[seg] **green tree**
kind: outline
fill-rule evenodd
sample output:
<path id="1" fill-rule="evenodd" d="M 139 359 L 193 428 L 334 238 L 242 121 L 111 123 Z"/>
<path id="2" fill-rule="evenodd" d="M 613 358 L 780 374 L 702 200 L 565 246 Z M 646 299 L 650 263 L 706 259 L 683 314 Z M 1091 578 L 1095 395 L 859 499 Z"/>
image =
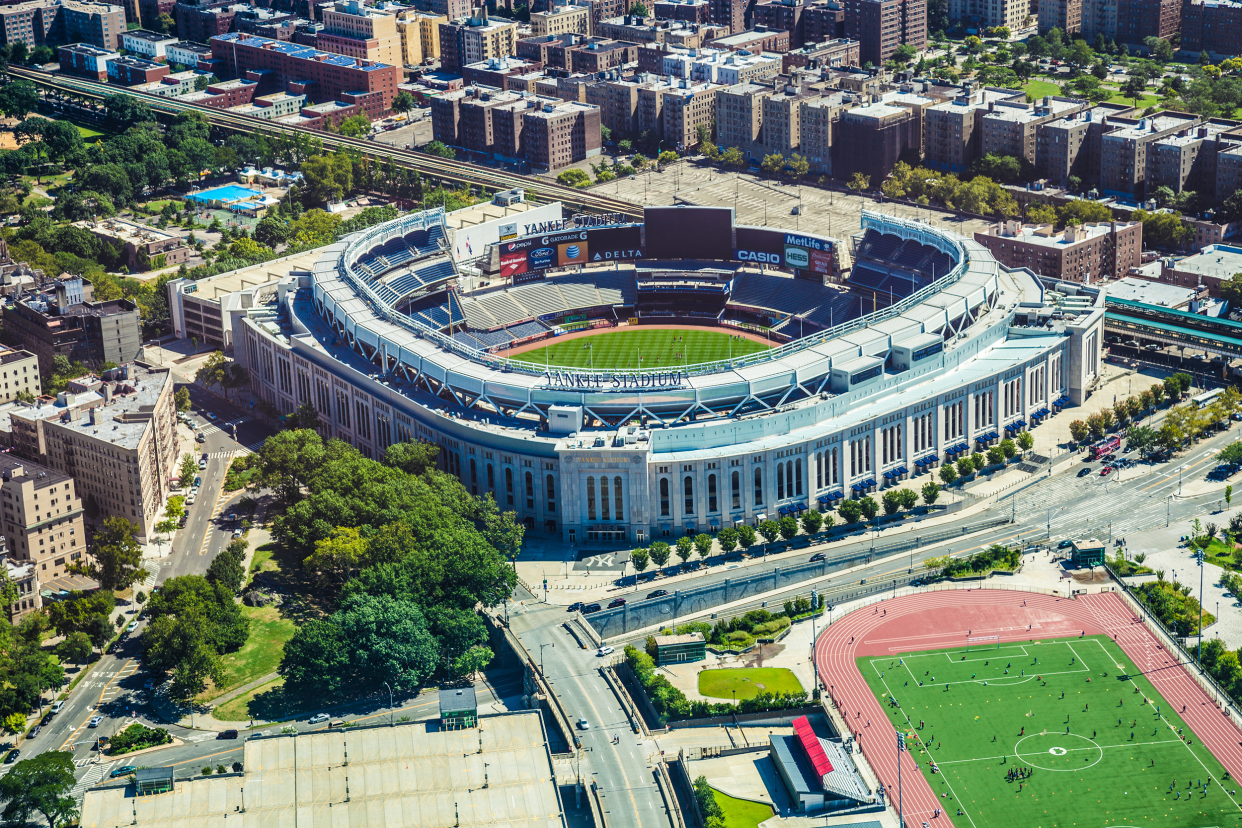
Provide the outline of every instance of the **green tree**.
<path id="1" fill-rule="evenodd" d="M 1105 204 L 1085 199 L 1076 199 L 1071 201 L 1059 210 L 1060 224 L 1064 225 L 1070 221 L 1076 220 L 1081 223 L 1109 222 L 1112 217 L 1111 209 Z"/>
<path id="2" fill-rule="evenodd" d="M 786 540 L 790 540 L 798 534 L 799 526 L 797 519 L 791 516 L 787 515 L 779 519 L 778 523 L 779 531 L 782 538 Z"/>
<path id="3" fill-rule="evenodd" d="M 1017 436 L 1017 444 L 1022 451 L 1030 451 L 1034 445 L 1034 439 L 1030 432 L 1023 431 Z"/>
<path id="4" fill-rule="evenodd" d="M 652 544 L 650 548 L 651 559 L 657 567 L 662 568 L 666 566 L 671 554 L 671 550 L 668 544 L 663 542 L 657 541 Z"/>
<path id="5" fill-rule="evenodd" d="M 452 671 L 455 676 L 464 677 L 471 681 L 475 679 L 475 674 L 485 669 L 490 664 L 494 657 L 494 653 L 488 646 L 477 645 L 470 648 L 453 660 Z"/>
<path id="6" fill-rule="evenodd" d="M 755 528 L 748 524 L 743 524 L 737 528 L 739 545 L 745 550 L 751 548 L 757 540 Z"/>
<path id="7" fill-rule="evenodd" d="M 710 555 L 713 544 L 713 538 L 708 534 L 704 533 L 700 533 L 694 537 L 693 542 L 696 552 L 701 559 L 705 559 Z"/>
<path id="8" fill-rule="evenodd" d="M 857 524 L 861 519 L 863 512 L 859 500 L 844 500 L 838 505 L 837 509 L 840 514 L 845 520 L 847 524 L 852 525 Z"/>
<path id="9" fill-rule="evenodd" d="M 867 189 L 870 185 L 870 176 L 856 171 L 851 176 L 846 186 L 851 189 L 857 192 L 861 192 Z"/>
<path id="10" fill-rule="evenodd" d="M 729 147 L 720 154 L 719 159 L 721 164 L 726 167 L 739 168 L 745 166 L 746 162 L 744 155 L 738 147 Z"/>
<path id="11" fill-rule="evenodd" d="M 136 539 L 137 526 L 124 517 L 112 516 L 105 519 L 101 527 L 93 537 L 91 553 L 88 557 L 88 562 L 74 569 L 98 581 L 103 588 L 109 590 L 122 590 L 143 579 L 149 574 L 142 567 L 142 550 Z"/>
<path id="12" fill-rule="evenodd" d="M 758 533 L 762 536 L 767 544 L 773 543 L 780 534 L 780 526 L 776 521 L 766 520 L 761 522 L 757 528 Z"/>
<path id="13" fill-rule="evenodd" d="M 1013 458 L 1017 453 L 1017 448 L 1013 439 L 1006 438 L 1000 441 L 999 447 L 1002 453 L 1004 459 L 1008 460 Z"/>
<path id="14" fill-rule="evenodd" d="M 900 44 L 894 51 L 890 59 L 899 65 L 904 66 L 908 64 L 917 57 L 918 53 L 914 46 L 907 44 Z"/>
<path id="15" fill-rule="evenodd" d="M 291 639 L 286 643 L 278 671 L 285 679 L 286 691 L 299 695 L 318 694 L 325 698 L 339 697 L 349 685 L 350 651 L 353 644 L 347 640 L 339 626 L 330 619 L 312 619 L 299 626 Z"/>
<path id="16" fill-rule="evenodd" d="M 956 464 L 956 469 L 959 476 L 964 477 L 974 473 L 975 467 L 972 458 L 964 456 L 957 459 Z"/>
<path id="17" fill-rule="evenodd" d="M 456 155 L 455 150 L 439 141 L 433 141 L 421 148 L 422 152 L 450 160 L 455 159 Z"/>
<path id="18" fill-rule="evenodd" d="M 37 88 L 27 80 L 16 80 L 4 86 L 0 91 L 0 110 L 6 117 L 18 120 L 24 119 L 28 113 L 36 110 L 39 102 L 39 94 Z"/>
<path id="19" fill-rule="evenodd" d="M 901 508 L 900 500 L 895 489 L 888 489 L 882 494 L 881 499 L 882 505 L 885 515 L 890 516 L 897 514 Z"/>
<path id="20" fill-rule="evenodd" d="M 56 828 L 76 820 L 78 813 L 75 798 L 70 795 L 75 783 L 73 753 L 60 751 L 47 751 L 14 764 L 6 775 L 0 779 L 0 801 L 6 802 L 2 817 L 9 824 L 26 825 L 34 814 L 40 814 L 51 828 Z"/>
<path id="21" fill-rule="evenodd" d="M 1145 245 L 1149 244 L 1153 246 L 1168 248 L 1180 248 L 1194 236 L 1194 229 L 1182 221 L 1181 214 L 1175 211 L 1149 212 L 1141 208 L 1132 212 L 1132 220 L 1140 221 L 1143 226 L 1143 240 Z"/>
<path id="22" fill-rule="evenodd" d="M 999 446 L 993 446 L 988 449 L 986 453 L 987 461 L 987 465 L 1000 465 L 1005 459 L 1004 454 Z"/>
<path id="23" fill-rule="evenodd" d="M 739 534 L 738 530 L 732 527 L 724 527 L 717 534 L 717 541 L 724 555 L 729 555 L 737 548 L 739 541 Z"/>
<path id="24" fill-rule="evenodd" d="M 953 464 L 945 462 L 940 468 L 938 473 L 941 480 L 947 485 L 951 485 L 956 481 L 958 474 Z"/>
<path id="25" fill-rule="evenodd" d="M 814 509 L 808 509 L 801 517 L 801 521 L 803 529 L 808 535 L 812 535 L 819 531 L 823 523 L 823 515 L 818 511 Z"/>
<path id="26" fill-rule="evenodd" d="M 580 188 L 587 186 L 592 182 L 590 176 L 586 171 L 575 168 L 565 170 L 556 176 L 557 183 L 567 186 Z"/>
<path id="27" fill-rule="evenodd" d="M 93 646 L 89 636 L 82 632 L 76 632 L 61 641 L 56 650 L 57 655 L 64 661 L 82 664 L 90 657 L 93 651 Z"/>
<path id="28" fill-rule="evenodd" d="M 928 507 L 935 503 L 939 496 L 941 489 L 939 485 L 933 481 L 930 480 L 923 484 L 921 491 L 922 500 Z"/>
<path id="29" fill-rule="evenodd" d="M 684 565 L 693 554 L 693 543 L 689 536 L 682 536 L 676 540 L 676 553 Z"/>
<path id="30" fill-rule="evenodd" d="M 1141 75 L 1130 75 L 1124 82 L 1121 87 L 1121 91 L 1124 96 L 1132 100 L 1136 107 L 1138 102 L 1146 93 L 1147 79 Z"/>
<path id="31" fill-rule="evenodd" d="M 348 156 L 340 152 L 323 155 L 318 155 L 307 158 L 301 166 L 306 186 L 305 191 L 308 199 L 314 203 L 322 203 L 339 201 L 347 194 L 353 190 L 353 166 Z"/>
<path id="32" fill-rule="evenodd" d="M 416 106 L 415 98 L 407 91 L 401 89 L 395 96 L 391 106 L 392 110 L 401 113 L 407 113 Z"/>
<path id="33" fill-rule="evenodd" d="M 1074 420 L 1069 424 L 1069 428 L 1072 440 L 1076 443 L 1080 443 L 1086 440 L 1091 431 L 1089 425 L 1082 420 Z"/>
<path id="34" fill-rule="evenodd" d="M 648 8 L 642 2 L 634 2 L 629 6 L 629 10 L 627 13 L 634 16 L 645 18 L 649 16 Z"/>
<path id="35" fill-rule="evenodd" d="M 174 400 L 177 411 L 182 412 L 189 412 L 192 403 L 188 388 L 182 386 L 174 393 Z"/>
<path id="36" fill-rule="evenodd" d="M 1032 202 L 1027 205 L 1026 212 L 1027 221 L 1034 224 L 1046 224 L 1055 225 L 1057 220 L 1056 211 L 1052 206 L 1038 202 Z"/>
<path id="37" fill-rule="evenodd" d="M 861 512 L 864 518 L 869 521 L 874 519 L 878 513 L 879 507 L 873 497 L 863 497 L 858 501 Z"/>
<path id="38" fill-rule="evenodd" d="M 656 159 L 657 166 L 661 168 L 677 161 L 679 157 L 675 151 L 669 150 L 661 151 Z"/>
<path id="39" fill-rule="evenodd" d="M 188 488 L 197 475 L 198 468 L 196 458 L 191 452 L 186 452 L 182 456 L 179 467 L 179 472 L 182 488 Z"/>
<path id="40" fill-rule="evenodd" d="M 336 527 L 331 537 L 315 541 L 315 552 L 303 561 L 304 569 L 317 574 L 326 581 L 342 585 L 357 569 L 361 568 L 367 556 L 368 542 L 357 527 Z"/>
<path id="41" fill-rule="evenodd" d="M 636 572 L 640 573 L 646 570 L 650 563 L 650 554 L 648 550 L 639 548 L 632 551 L 631 556 L 631 561 L 634 566 Z"/>
<path id="42" fill-rule="evenodd" d="M 764 156 L 760 163 L 760 167 L 762 171 L 771 175 L 776 175 L 780 173 L 784 166 L 785 162 L 784 156 L 779 153 L 772 153 Z"/>

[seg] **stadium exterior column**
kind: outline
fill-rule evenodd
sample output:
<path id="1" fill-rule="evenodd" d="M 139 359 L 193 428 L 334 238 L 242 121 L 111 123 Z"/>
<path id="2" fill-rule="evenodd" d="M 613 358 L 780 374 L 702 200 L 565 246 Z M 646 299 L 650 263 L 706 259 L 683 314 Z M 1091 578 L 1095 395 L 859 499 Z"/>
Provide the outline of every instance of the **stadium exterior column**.
<path id="1" fill-rule="evenodd" d="M 975 392 L 968 391 L 963 399 L 962 434 L 962 440 L 968 444 L 968 449 L 973 447 L 973 433 L 978 423 L 973 422 L 974 418 L 975 400 Z"/>
<path id="2" fill-rule="evenodd" d="M 871 459 L 871 466 L 868 470 L 868 477 L 877 477 L 877 483 L 876 487 L 877 491 L 882 488 L 879 482 L 879 473 L 883 467 L 881 461 L 883 457 L 883 440 L 884 436 L 883 431 L 879 424 L 879 419 L 873 423 L 870 437 L 872 446 Z"/>
<path id="3" fill-rule="evenodd" d="M 908 468 L 911 464 L 912 454 L 911 452 L 912 448 L 913 417 L 907 407 L 902 434 L 902 439 L 899 446 L 899 450 L 901 454 L 902 465 Z"/>
<path id="4" fill-rule="evenodd" d="M 992 423 L 998 427 L 1003 423 L 1002 412 L 1005 380 L 1001 377 L 997 377 L 996 382 L 994 403 L 992 407 Z"/>
<path id="5" fill-rule="evenodd" d="M 941 457 L 945 448 L 949 444 L 945 434 L 945 405 L 942 399 L 936 403 L 934 410 L 932 443 L 931 447 L 939 458 Z"/>
<path id="6" fill-rule="evenodd" d="M 850 490 L 850 486 L 854 481 L 851 472 L 850 457 L 851 447 L 851 443 L 847 433 L 842 433 L 840 441 L 840 475 L 844 488 L 846 497 L 849 497 Z"/>

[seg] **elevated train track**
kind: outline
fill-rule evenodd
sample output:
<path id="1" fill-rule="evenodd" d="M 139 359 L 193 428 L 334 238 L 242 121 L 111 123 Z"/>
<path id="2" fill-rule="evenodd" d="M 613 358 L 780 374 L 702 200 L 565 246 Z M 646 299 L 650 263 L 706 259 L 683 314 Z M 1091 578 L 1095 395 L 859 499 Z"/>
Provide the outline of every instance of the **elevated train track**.
<path id="1" fill-rule="evenodd" d="M 326 148 L 349 148 L 378 161 L 390 159 L 399 166 L 417 171 L 432 182 L 471 187 L 486 187 L 497 190 L 520 188 L 544 202 L 561 201 L 573 212 L 596 213 L 621 213 L 636 221 L 642 220 L 642 206 L 630 202 L 600 195 L 539 178 L 381 145 L 365 140 L 275 123 L 214 108 L 135 91 L 128 89 L 23 67 L 9 66 L 10 77 L 27 80 L 42 88 L 60 93 L 101 99 L 120 92 L 145 101 L 153 111 L 171 115 L 190 110 L 201 112 L 212 125 L 238 132 L 270 135 L 274 133 L 304 133 L 318 138 Z"/>

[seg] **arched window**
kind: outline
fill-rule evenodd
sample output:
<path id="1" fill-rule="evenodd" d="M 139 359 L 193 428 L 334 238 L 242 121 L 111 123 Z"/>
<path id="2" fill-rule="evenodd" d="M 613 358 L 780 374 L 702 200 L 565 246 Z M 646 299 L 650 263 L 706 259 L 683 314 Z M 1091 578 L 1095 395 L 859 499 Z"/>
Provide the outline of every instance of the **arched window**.
<path id="1" fill-rule="evenodd" d="M 513 472 L 511 468 L 506 468 L 505 471 L 506 493 L 508 505 L 512 506 L 514 503 L 514 494 L 513 490 L 514 486 L 513 479 Z"/>
<path id="2" fill-rule="evenodd" d="M 786 492 L 789 497 L 793 497 L 795 492 L 793 475 L 795 462 L 791 461 L 786 464 L 785 474 L 786 480 Z"/>
<path id="3" fill-rule="evenodd" d="M 756 467 L 754 473 L 754 505 L 758 506 L 763 504 L 762 468 Z"/>
<path id="4" fill-rule="evenodd" d="M 471 458 L 469 461 L 470 474 L 470 478 L 472 493 L 477 495 L 477 471 L 475 459 Z"/>
<path id="5" fill-rule="evenodd" d="M 717 477 L 714 473 L 708 476 L 708 513 L 714 513 L 720 510 L 718 508 L 717 489 Z"/>
<path id="6" fill-rule="evenodd" d="M 660 514 L 663 516 L 669 516 L 670 512 L 670 501 L 669 480 L 666 478 L 661 478 L 659 482 L 660 496 Z"/>
<path id="7" fill-rule="evenodd" d="M 795 468 L 795 494 L 800 497 L 803 493 L 803 484 L 802 465 L 800 461 L 796 463 L 791 463 Z"/>
<path id="8" fill-rule="evenodd" d="M 555 501 L 555 485 L 553 475 L 549 474 L 546 477 L 546 490 L 547 512 L 556 512 Z"/>
<path id="9" fill-rule="evenodd" d="M 623 520 L 625 514 L 623 506 L 622 484 L 622 480 L 620 476 L 615 476 L 613 480 L 613 487 L 615 510 L 615 516 L 616 520 Z"/>
<path id="10" fill-rule="evenodd" d="M 528 471 L 525 474 L 525 485 L 526 505 L 527 509 L 532 510 L 534 509 L 534 486 L 532 473 Z"/>
<path id="11" fill-rule="evenodd" d="M 785 495 L 784 470 L 784 463 L 778 463 L 776 467 L 777 501 L 784 499 Z"/>
<path id="12" fill-rule="evenodd" d="M 600 476 L 600 483 L 601 505 L 601 520 L 610 520 L 609 483 L 607 476 Z"/>
<path id="13" fill-rule="evenodd" d="M 741 492 L 740 491 L 740 473 L 734 470 L 731 475 L 731 479 L 732 509 L 740 509 Z"/>
<path id="14" fill-rule="evenodd" d="M 693 478 L 688 475 L 684 478 L 684 514 L 690 515 L 694 514 L 693 483 Z"/>
<path id="15" fill-rule="evenodd" d="M 489 490 L 495 490 L 494 470 L 493 465 L 489 463 L 486 468 L 487 470 L 487 486 Z"/>
<path id="16" fill-rule="evenodd" d="M 593 521 L 597 519 L 595 492 L 595 481 L 594 477 L 587 477 L 588 520 Z"/>

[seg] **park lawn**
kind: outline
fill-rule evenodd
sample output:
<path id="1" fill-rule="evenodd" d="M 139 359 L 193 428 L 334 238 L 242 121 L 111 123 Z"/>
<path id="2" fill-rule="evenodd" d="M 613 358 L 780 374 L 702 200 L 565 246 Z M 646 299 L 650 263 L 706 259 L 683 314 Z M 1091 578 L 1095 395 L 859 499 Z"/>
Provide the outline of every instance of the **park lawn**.
<path id="1" fill-rule="evenodd" d="M 274 721 L 300 718 L 312 711 L 322 709 L 325 705 L 325 700 L 321 697 L 302 698 L 294 697 L 286 699 L 283 689 L 284 678 L 277 678 L 270 682 L 228 701 L 213 709 L 212 714 L 218 721 L 231 722 L 243 722 L 255 719 Z"/>
<path id="2" fill-rule="evenodd" d="M 723 331 L 690 329 L 684 331 L 637 327 L 607 332 L 554 344 L 518 355 L 516 359 L 538 366 L 592 368 L 596 370 L 645 369 L 672 369 L 689 364 L 722 360 L 767 350 L 770 346 Z"/>
<path id="3" fill-rule="evenodd" d="M 255 573 L 263 571 L 272 571 L 278 569 L 278 565 L 274 559 L 274 556 L 277 546 L 276 542 L 270 542 L 257 547 L 253 552 L 250 572 Z"/>
<path id="4" fill-rule="evenodd" d="M 241 612 L 250 622 L 250 632 L 246 643 L 237 651 L 221 657 L 223 676 L 220 684 L 211 686 L 198 697 L 199 701 L 208 701 L 275 671 L 280 663 L 284 645 L 294 634 L 296 626 L 293 620 L 282 616 L 277 607 L 251 607 L 242 605 Z"/>
<path id="5" fill-rule="evenodd" d="M 107 137 L 105 133 L 84 125 L 75 123 L 75 125 L 84 141 L 89 141 L 92 139 Z"/>
<path id="6" fill-rule="evenodd" d="M 1056 84 L 1051 82 L 1039 80 L 1032 80 L 1020 87 L 1030 96 L 1037 99 L 1047 96 L 1057 96 L 1061 95 L 1060 87 Z"/>
<path id="7" fill-rule="evenodd" d="M 1137 109 L 1142 110 L 1153 106 L 1158 107 L 1161 105 L 1158 97 L 1154 95 L 1145 95 L 1139 98 L 1136 105 L 1134 99 L 1127 97 L 1119 91 L 1118 91 L 1110 97 L 1104 102 L 1123 104 L 1129 106 L 1135 106 Z M 1106 89 L 1111 89 L 1111 87 L 1103 87 Z"/>
<path id="8" fill-rule="evenodd" d="M 799 693 L 805 691 L 794 673 L 786 668 L 725 668 L 701 671 L 698 676 L 698 689 L 701 694 L 708 697 L 733 700 L 735 690 L 737 701 L 753 698 L 761 692 L 782 693 Z"/>
<path id="9" fill-rule="evenodd" d="M 772 807 L 765 804 L 737 798 L 725 794 L 712 787 L 713 795 L 723 814 L 726 828 L 755 828 L 761 823 L 771 818 L 774 814 Z"/>
<path id="10" fill-rule="evenodd" d="M 857 665 L 896 729 L 906 734 L 907 747 L 951 819 L 961 807 L 967 816 L 954 824 L 1029 826 L 1033 828 L 1071 828 L 1075 826 L 1220 826 L 1236 823 L 1242 811 L 1223 780 L 1224 768 L 1115 642 L 1102 635 L 1055 640 L 1038 640 L 964 652 L 961 648 L 857 659 Z M 1030 777 L 1011 782 L 1005 776 L 1014 766 L 1034 769 Z M 1206 794 L 1186 787 L 1196 779 L 1212 780 Z M 882 721 L 878 729 L 859 727 L 865 738 L 886 732 Z"/>

